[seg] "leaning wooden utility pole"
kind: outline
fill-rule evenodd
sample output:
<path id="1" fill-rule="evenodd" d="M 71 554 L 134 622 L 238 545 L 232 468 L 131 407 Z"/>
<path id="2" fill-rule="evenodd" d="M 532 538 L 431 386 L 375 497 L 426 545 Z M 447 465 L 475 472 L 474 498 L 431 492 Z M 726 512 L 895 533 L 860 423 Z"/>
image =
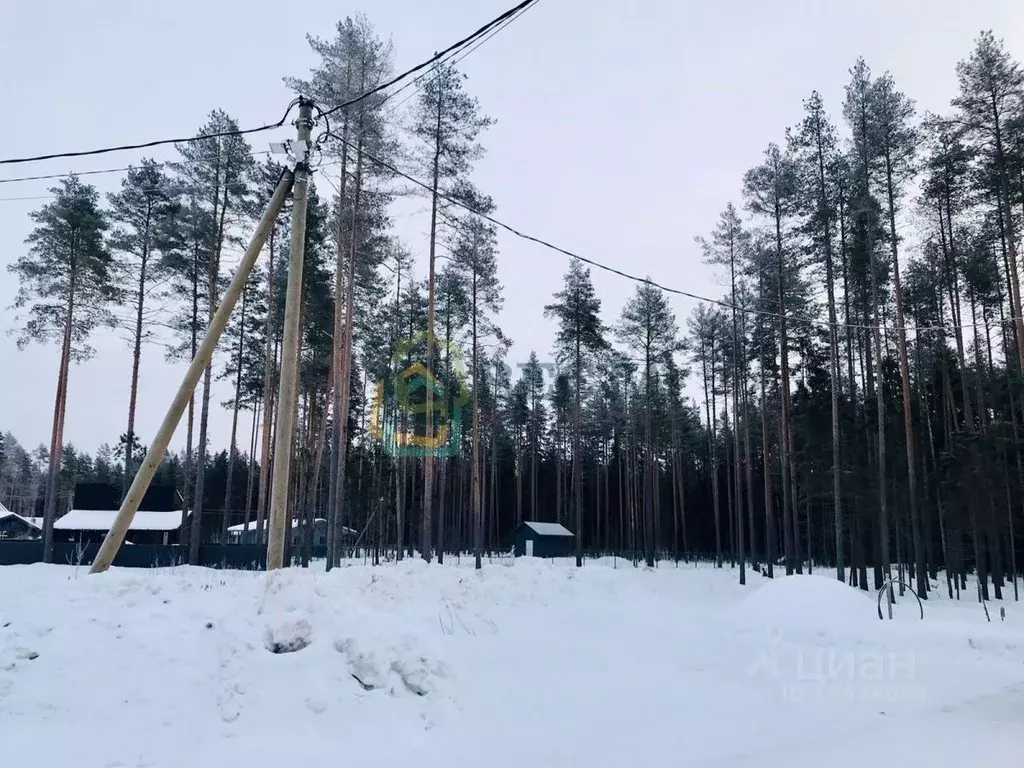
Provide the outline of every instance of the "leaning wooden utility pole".
<path id="1" fill-rule="evenodd" d="M 90 573 L 101 573 L 109 568 L 123 541 L 133 519 L 157 469 L 165 456 L 167 447 L 200 379 L 209 363 L 219 339 L 248 280 L 259 253 L 271 233 L 293 183 L 293 173 L 287 169 L 283 174 L 262 218 L 226 292 L 172 402 L 121 506 L 114 522 L 107 534 L 90 569 Z"/>
<path id="2" fill-rule="evenodd" d="M 268 517 L 268 541 L 266 567 L 268 571 L 283 567 L 284 560 L 290 469 L 297 401 L 302 285 L 309 172 L 307 161 L 312 125 L 312 102 L 300 98 L 300 110 L 297 125 L 296 165 L 293 195 L 290 248 L 283 331 L 281 373 L 279 382 L 270 505 Z"/>

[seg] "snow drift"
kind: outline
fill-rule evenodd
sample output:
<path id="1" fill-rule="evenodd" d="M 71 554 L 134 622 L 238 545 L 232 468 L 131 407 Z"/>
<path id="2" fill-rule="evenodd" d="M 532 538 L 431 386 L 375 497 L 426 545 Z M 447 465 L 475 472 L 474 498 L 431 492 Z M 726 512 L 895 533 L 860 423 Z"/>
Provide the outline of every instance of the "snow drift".
<path id="1" fill-rule="evenodd" d="M 924 621 L 878 622 L 871 598 L 825 577 L 792 577 L 737 586 L 734 571 L 693 566 L 635 569 L 619 560 L 590 562 L 581 570 L 565 562 L 501 560 L 476 573 L 466 564 L 435 565 L 413 561 L 374 568 L 357 564 L 331 572 L 292 570 L 267 574 L 187 568 L 111 571 L 95 578 L 72 566 L 0 567 L 0 733 L 5 765 L 175 768 L 238 765 L 248 768 L 340 762 L 386 766 L 446 766 L 485 761 L 491 768 L 519 768 L 522 764 L 616 766 L 642 761 L 656 764 L 776 767 L 827 762 L 838 768 L 893 761 L 961 768 L 969 760 L 1009 766 L 1019 755 L 1019 713 L 1024 705 L 1024 641 L 1013 602 L 1007 605 L 1008 622 L 988 624 L 978 605 L 930 599 Z"/>

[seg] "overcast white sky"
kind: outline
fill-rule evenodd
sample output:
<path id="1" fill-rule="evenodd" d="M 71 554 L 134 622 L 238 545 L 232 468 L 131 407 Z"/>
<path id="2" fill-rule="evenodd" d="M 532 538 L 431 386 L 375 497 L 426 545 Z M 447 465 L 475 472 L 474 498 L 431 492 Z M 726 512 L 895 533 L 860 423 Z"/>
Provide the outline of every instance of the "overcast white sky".
<path id="1" fill-rule="evenodd" d="M 723 284 L 701 261 L 692 237 L 709 231 L 726 202 L 739 200 L 741 174 L 801 116 L 801 100 L 818 88 L 837 120 L 848 68 L 862 54 L 877 75 L 888 69 L 922 110 L 945 111 L 956 89 L 954 63 L 967 55 L 979 30 L 992 27 L 1018 58 L 1024 57 L 1024 4 L 1017 0 L 758 0 L 543 1 L 465 60 L 470 89 L 497 123 L 482 138 L 488 151 L 474 178 L 498 203 L 498 216 L 514 226 L 596 259 L 696 293 L 720 295 Z M 304 75 L 315 62 L 304 35 L 332 36 L 335 22 L 348 13 L 365 11 L 383 36 L 392 36 L 399 71 L 425 58 L 514 4 L 509 0 L 379 0 L 359 5 L 319 0 L 290 4 L 260 0 L 177 0 L 168 4 L 124 0 L 0 0 L 0 157 L 81 149 L 193 134 L 213 107 L 222 107 L 246 127 L 277 120 L 292 96 L 280 82 L 283 75 Z M 0 184 L 0 395 L 0 431 L 10 430 L 28 447 L 49 441 L 58 357 L 56 346 L 19 350 L 6 332 L 14 325 L 15 280 L 5 269 L 23 251 L 30 224 L 28 213 L 46 200 L 7 200 L 46 194 L 51 182 Z M 554 330 L 541 311 L 567 268 L 567 258 L 502 233 L 500 275 L 506 289 L 502 326 L 515 341 L 509 363 L 525 360 L 531 348 L 547 360 Z M 100 334 L 95 359 L 72 369 L 65 438 L 90 452 L 125 430 L 130 357 L 122 340 Z M 147 445 L 183 373 L 154 349 L 144 358 L 137 429 Z M 145 156 L 134 152 L 83 159 L 2 167 L 0 178 L 124 166 Z M 635 286 L 610 274 L 594 273 L 608 322 L 616 317 Z M 403 217 L 400 230 L 411 252 L 423 253 L 427 217 Z M 231 414 L 215 407 L 211 413 L 214 448 L 226 446 Z M 292 133 L 284 129 L 254 137 L 255 150 Z M 89 178 L 103 192 L 117 189 L 117 174 Z M 695 303 L 673 297 L 681 329 Z M 175 159 L 173 147 L 149 152 L 158 160 Z M 173 446 L 185 443 L 182 426 Z"/>

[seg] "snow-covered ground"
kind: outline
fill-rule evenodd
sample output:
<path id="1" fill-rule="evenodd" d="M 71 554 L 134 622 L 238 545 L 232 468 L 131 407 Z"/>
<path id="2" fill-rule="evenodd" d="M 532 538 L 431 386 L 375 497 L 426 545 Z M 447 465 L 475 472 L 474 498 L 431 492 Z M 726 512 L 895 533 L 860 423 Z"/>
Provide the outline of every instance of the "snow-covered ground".
<path id="1" fill-rule="evenodd" d="M 1024 765 L 1024 605 L 1007 600 L 1005 622 L 993 602 L 990 624 L 976 600 L 929 599 L 921 622 L 911 601 L 896 605 L 896 621 L 878 621 L 874 598 L 821 575 L 737 583 L 734 570 L 664 564 L 652 571 L 605 559 L 577 570 L 567 562 L 496 561 L 475 573 L 468 563 L 439 566 L 413 561 L 376 567 L 354 565 L 331 572 L 290 570 L 273 575 L 185 568 L 113 571 L 98 577 L 68 566 L 0 567 L 0 765 L 93 768 L 320 765 L 429 766 L 677 766 L 856 766 L 890 764 L 941 766 Z"/>

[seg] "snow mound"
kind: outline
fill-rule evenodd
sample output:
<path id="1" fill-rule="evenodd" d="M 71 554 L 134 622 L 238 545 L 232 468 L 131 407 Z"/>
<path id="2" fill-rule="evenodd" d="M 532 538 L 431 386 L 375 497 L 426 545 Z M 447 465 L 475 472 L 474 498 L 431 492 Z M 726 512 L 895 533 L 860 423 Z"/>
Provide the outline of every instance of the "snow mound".
<path id="1" fill-rule="evenodd" d="M 759 627 L 770 627 L 778 629 L 823 629 L 877 621 L 876 607 L 868 595 L 833 578 L 813 575 L 794 575 L 769 580 L 732 608 L 731 617 L 737 621 Z"/>
<path id="2" fill-rule="evenodd" d="M 292 618 L 284 617 L 267 626 L 264 635 L 264 646 L 274 654 L 291 653 L 307 648 L 312 641 L 312 627 L 309 621 L 303 617 Z"/>
<path id="3" fill-rule="evenodd" d="M 394 695 L 403 689 L 419 696 L 426 696 L 437 689 L 439 681 L 450 676 L 448 666 L 435 646 L 419 633 L 405 628 L 400 622 L 385 615 L 364 614 L 353 618 L 347 624 L 347 630 L 338 630 L 334 645 L 335 649 L 344 656 L 351 676 L 367 691 L 385 689 Z"/>

